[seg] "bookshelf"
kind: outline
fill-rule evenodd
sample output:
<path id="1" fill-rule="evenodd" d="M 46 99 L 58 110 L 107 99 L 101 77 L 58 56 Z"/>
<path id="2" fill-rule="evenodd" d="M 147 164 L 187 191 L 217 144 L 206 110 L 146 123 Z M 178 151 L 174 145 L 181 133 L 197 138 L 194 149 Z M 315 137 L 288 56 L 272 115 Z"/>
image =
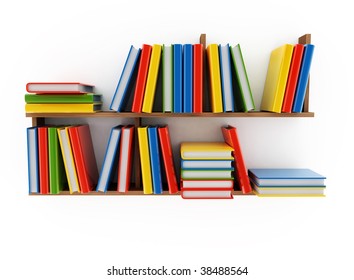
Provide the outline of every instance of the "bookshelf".
<path id="1" fill-rule="evenodd" d="M 246 112 L 218 113 L 207 112 L 199 113 L 164 113 L 160 112 L 146 113 L 118 112 L 112 111 L 101 111 L 93 113 L 26 113 L 26 117 L 31 118 L 32 120 L 32 126 L 40 126 L 46 124 L 46 119 L 69 118 L 73 119 L 78 118 L 130 118 L 134 120 L 134 124 L 136 127 L 141 126 L 145 118 L 309 118 L 314 117 L 314 112 L 309 111 L 309 92 L 310 79 L 307 86 L 305 99 L 302 113 L 278 113 L 259 111 Z M 56 195 L 81 195 L 86 196 L 99 195 L 144 195 L 141 184 L 140 163 L 137 139 L 135 136 L 134 153 L 134 165 L 133 167 L 135 176 L 134 179 L 136 183 L 132 185 L 127 193 L 120 193 L 116 191 L 108 191 L 105 193 L 93 191 L 92 192 L 83 194 L 79 193 L 70 194 L 69 191 L 64 191 Z M 311 43 L 311 34 L 306 34 L 298 38 L 298 43 L 303 44 L 307 44 Z M 206 34 L 200 34 L 200 43 L 206 47 Z M 233 191 L 233 195 L 245 195 L 240 191 Z M 162 195 L 170 195 L 168 191 L 164 191 Z M 39 195 L 43 196 L 43 194 L 31 194 L 29 195 Z"/>

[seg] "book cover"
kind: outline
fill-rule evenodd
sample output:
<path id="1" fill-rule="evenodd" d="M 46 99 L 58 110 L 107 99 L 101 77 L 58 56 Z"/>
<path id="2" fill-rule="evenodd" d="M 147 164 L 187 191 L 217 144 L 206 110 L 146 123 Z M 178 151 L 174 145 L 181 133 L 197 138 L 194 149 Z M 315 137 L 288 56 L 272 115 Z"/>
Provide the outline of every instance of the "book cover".
<path id="1" fill-rule="evenodd" d="M 181 168 L 184 169 L 233 169 L 234 165 L 234 161 L 232 160 L 181 160 Z"/>
<path id="2" fill-rule="evenodd" d="M 170 195 L 178 192 L 178 187 L 174 161 L 171 143 L 168 126 L 161 126 L 163 127 L 158 127 L 159 142 L 160 142 L 162 157 L 166 174 L 168 187 Z"/>
<path id="3" fill-rule="evenodd" d="M 59 142 L 61 150 L 63 157 L 64 166 L 68 183 L 70 193 L 80 192 L 80 189 L 76 170 L 73 153 L 72 150 L 70 138 L 68 132 L 68 128 L 66 127 L 62 127 L 57 130 L 58 134 Z"/>
<path id="4" fill-rule="evenodd" d="M 204 58 L 204 48 L 202 44 L 194 44 L 193 47 L 193 113 L 202 113 L 203 111 L 203 90 L 204 90 L 203 86 L 204 80 L 203 82 L 204 77 L 203 72 L 204 62 L 203 64 Z"/>
<path id="5" fill-rule="evenodd" d="M 305 98 L 307 85 L 308 84 L 310 69 L 311 66 L 314 49 L 314 45 L 310 44 L 306 44 L 304 50 L 302 62 L 299 75 L 297 86 L 294 99 L 292 112 L 298 113 L 302 112 L 302 110 Z"/>
<path id="6" fill-rule="evenodd" d="M 96 190 L 102 192 L 106 192 L 109 187 L 111 181 L 114 173 L 117 169 L 118 160 L 119 156 L 119 147 L 121 135 L 121 132 L 123 125 L 118 125 L 111 129 L 104 157 L 102 166 L 100 172 Z"/>
<path id="7" fill-rule="evenodd" d="M 287 83 L 285 91 L 284 96 L 282 107 L 282 112 L 291 113 L 295 94 L 298 79 L 300 70 L 303 53 L 304 49 L 304 45 L 300 44 L 296 44 L 293 51 L 292 58 L 289 71 Z"/>
<path id="8" fill-rule="evenodd" d="M 241 147 L 236 128 L 232 126 L 228 126 L 226 127 L 222 127 L 222 132 L 224 139 L 224 141 L 234 149 L 234 163 L 235 175 L 237 179 L 240 188 L 244 194 L 246 194 L 252 192 L 252 190 L 247 172 L 247 170 L 243 156 L 242 150 Z"/>
<path id="9" fill-rule="evenodd" d="M 125 125 L 121 130 L 121 137 L 119 155 L 118 171 L 118 175 L 117 192 L 127 192 L 129 189 L 131 181 L 131 173 L 132 167 L 133 151 L 134 129 L 134 125 Z"/>
<path id="10" fill-rule="evenodd" d="M 127 93 L 129 91 L 130 83 L 132 82 L 132 78 L 134 75 L 135 67 L 136 69 L 140 56 L 141 49 L 140 48 L 136 48 L 133 46 L 131 46 L 122 71 L 119 81 L 116 88 L 110 105 L 110 109 L 119 112 L 123 109 L 122 106 Z"/>
<path id="11" fill-rule="evenodd" d="M 137 129 L 138 135 L 139 151 L 141 167 L 143 190 L 144 194 L 152 194 L 153 192 L 152 181 L 151 170 L 150 157 L 150 153 L 148 137 L 147 127 L 138 127 Z"/>
<path id="12" fill-rule="evenodd" d="M 142 109 L 142 112 L 149 113 L 153 112 L 152 111 L 156 88 L 159 70 L 161 54 L 162 46 L 155 43 L 152 47 L 151 57 L 149 67 L 148 73 L 145 90 Z"/>
<path id="13" fill-rule="evenodd" d="M 225 46 L 219 45 L 220 70 L 220 73 L 222 92 L 223 108 L 224 112 L 234 112 L 234 104 L 233 91 L 231 73 L 231 68 L 230 49 L 229 44 L 223 45 Z"/>
<path id="14" fill-rule="evenodd" d="M 180 148 L 181 154 L 181 158 L 185 160 L 188 159 L 203 159 L 207 160 L 218 159 L 233 160 L 233 156 L 232 154 L 234 150 L 231 146 L 223 142 L 182 142 Z"/>
<path id="15" fill-rule="evenodd" d="M 132 112 L 139 113 L 142 111 L 142 106 L 144 97 L 145 89 L 148 73 L 149 67 L 152 48 L 152 46 L 151 45 L 143 44 L 141 52 L 141 56 L 136 80 L 136 85 L 135 89 L 133 102 L 132 107 Z"/>
<path id="16" fill-rule="evenodd" d="M 64 167 L 63 159 L 59 143 L 57 131 L 57 127 L 48 127 L 48 140 L 49 162 L 49 176 L 50 194 L 59 194 L 65 187 L 67 182 L 65 174 Z"/>
<path id="17" fill-rule="evenodd" d="M 176 113 L 182 113 L 183 111 L 182 105 L 183 99 L 183 79 L 182 81 L 183 75 L 183 55 L 182 57 L 183 51 L 183 46 L 180 44 L 174 44 L 173 47 L 173 112 Z"/>
<path id="18" fill-rule="evenodd" d="M 95 103 L 81 104 L 77 103 L 75 104 L 27 104 L 25 105 L 25 109 L 26 113 L 94 113 L 101 110 L 102 104 L 103 103 Z"/>
<path id="19" fill-rule="evenodd" d="M 44 126 L 45 127 L 38 127 L 38 143 L 39 165 L 39 175 L 40 193 L 43 194 L 49 194 L 49 172 L 48 151 L 48 128 Z"/>
<path id="20" fill-rule="evenodd" d="M 38 131 L 37 127 L 31 127 L 27 128 L 27 147 L 28 169 L 29 192 L 30 193 L 39 193 L 39 167 L 38 146 Z"/>
<path id="21" fill-rule="evenodd" d="M 287 44 L 277 48 L 271 52 L 267 73 L 261 104 L 261 110 L 279 113 L 281 112 L 282 105 L 289 72 L 293 49 L 293 45 Z"/>
<path id="22" fill-rule="evenodd" d="M 185 179 L 189 180 L 194 179 L 216 180 L 221 179 L 233 179 L 233 170 L 231 169 L 225 169 L 227 170 L 219 169 L 204 170 L 192 169 L 182 169 L 181 172 L 181 179 L 185 180 Z"/>
<path id="23" fill-rule="evenodd" d="M 27 92 L 31 93 L 44 94 L 74 94 L 93 93 L 94 91 L 94 86 L 92 85 L 76 82 L 30 82 L 26 84 L 26 88 Z"/>
<path id="24" fill-rule="evenodd" d="M 96 157 L 94 152 L 90 129 L 88 125 L 80 125 L 68 127 L 68 130 L 72 147 L 72 151 L 75 159 L 75 163 L 80 189 L 82 193 L 87 193 L 93 190 L 97 183 L 99 175 L 97 167 Z"/>
<path id="25" fill-rule="evenodd" d="M 150 163 L 151 167 L 152 175 L 153 190 L 154 194 L 160 194 L 163 192 L 162 185 L 161 167 L 160 160 L 160 154 L 158 140 L 158 136 L 157 127 L 153 126 L 149 126 L 148 129 L 148 137 L 150 156 Z"/>
<path id="26" fill-rule="evenodd" d="M 191 44 L 184 44 L 183 49 L 183 103 L 183 112 L 186 113 L 192 113 L 193 111 L 193 45 Z"/>
<path id="27" fill-rule="evenodd" d="M 172 112 L 173 110 L 173 70 L 172 65 L 173 67 L 173 62 L 172 57 L 173 59 L 172 46 L 170 45 L 163 45 L 163 49 L 162 53 L 163 57 L 163 74 L 162 72 L 163 80 L 162 78 L 163 86 L 163 106 L 163 112 Z"/>
<path id="28" fill-rule="evenodd" d="M 210 44 L 207 48 L 207 53 L 209 73 L 210 91 L 210 96 L 212 108 L 212 112 L 216 113 L 223 112 L 222 90 L 221 86 L 220 67 L 220 63 L 218 49 L 218 45 L 216 44 Z"/>
<path id="29" fill-rule="evenodd" d="M 259 187 L 274 186 L 324 186 L 324 181 L 326 177 L 310 169 L 306 168 L 253 168 L 248 171 L 249 176 Z"/>
<path id="30" fill-rule="evenodd" d="M 208 188 L 182 188 L 181 191 L 181 197 L 185 199 L 232 199 L 233 197 L 232 192 L 232 188 L 214 188 L 216 189 Z"/>
<path id="31" fill-rule="evenodd" d="M 208 189 L 206 188 L 214 189 L 218 189 L 222 188 L 233 189 L 233 180 L 229 179 L 230 180 L 197 180 L 199 179 L 187 180 L 183 179 L 182 181 L 181 179 L 181 188 L 199 189 L 201 188 Z"/>
<path id="32" fill-rule="evenodd" d="M 70 94 L 25 94 L 25 102 L 31 104 L 39 104 L 46 103 L 44 104 L 50 103 L 48 104 L 55 103 L 63 104 L 68 103 L 99 103 L 103 101 L 101 99 L 102 95 L 100 94 L 86 93 L 88 94 L 74 94 L 76 95 Z"/>
<path id="33" fill-rule="evenodd" d="M 232 70 L 232 77 L 234 94 L 236 109 L 234 110 L 247 112 L 255 109 L 255 106 L 252 92 L 249 81 L 248 76 L 241 49 L 240 44 L 235 45 L 237 46 L 231 47 L 230 45 L 230 49 L 232 64 L 231 62 Z"/>

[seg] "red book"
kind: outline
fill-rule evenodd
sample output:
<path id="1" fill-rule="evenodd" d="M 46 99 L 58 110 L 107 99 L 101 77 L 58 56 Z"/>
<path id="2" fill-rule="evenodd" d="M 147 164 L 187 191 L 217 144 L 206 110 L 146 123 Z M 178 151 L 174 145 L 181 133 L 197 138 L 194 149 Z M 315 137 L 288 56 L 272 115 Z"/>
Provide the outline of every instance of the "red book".
<path id="1" fill-rule="evenodd" d="M 204 52 L 203 45 L 201 44 L 194 44 L 193 47 L 193 113 L 202 113 L 203 109 L 203 58 Z"/>
<path id="2" fill-rule="evenodd" d="M 292 112 L 293 102 L 296 90 L 298 78 L 300 70 L 304 49 L 304 45 L 300 44 L 296 44 L 294 47 L 291 63 L 289 71 L 287 83 L 285 91 L 284 96 L 282 107 L 282 112 L 290 113 Z"/>
<path id="3" fill-rule="evenodd" d="M 49 165 L 48 144 L 48 131 L 47 127 L 38 127 L 38 134 L 39 166 L 39 173 L 40 193 L 43 194 L 49 194 Z"/>
<path id="4" fill-rule="evenodd" d="M 99 176 L 91 137 L 90 130 L 88 125 L 81 125 L 77 126 L 73 126 L 68 128 L 74 159 L 81 192 L 86 193 L 90 192 L 96 186 Z"/>
<path id="5" fill-rule="evenodd" d="M 132 107 L 132 112 L 139 113 L 143 112 L 142 111 L 142 107 L 144 96 L 146 82 L 147 78 L 152 47 L 151 45 L 143 44 L 141 53 L 141 57 L 138 70 L 136 81 L 136 85 L 135 89 L 133 102 Z"/>
<path id="6" fill-rule="evenodd" d="M 133 124 L 122 127 L 121 134 L 119 153 L 118 174 L 117 192 L 128 192 L 131 180 L 131 172 L 132 166 L 133 150 L 134 128 Z"/>
<path id="7" fill-rule="evenodd" d="M 233 148 L 234 148 L 234 157 L 235 173 L 240 187 L 243 193 L 246 194 L 252 192 L 252 190 L 247 172 L 247 168 L 246 168 L 242 153 L 241 148 L 238 137 L 236 128 L 232 126 L 228 126 L 226 127 L 222 127 L 222 132 L 225 142 Z"/>
<path id="8" fill-rule="evenodd" d="M 162 127 L 158 127 L 158 131 L 160 144 L 161 148 L 162 156 L 164 164 L 167 180 L 170 195 L 178 192 L 178 188 L 176 174 L 174 164 L 173 155 L 172 151 L 170 138 L 169 133 L 168 126 L 164 126 Z"/>
<path id="9" fill-rule="evenodd" d="M 76 94 L 93 93 L 94 91 L 94 86 L 77 82 L 29 82 L 31 83 L 27 83 L 26 88 L 27 92 L 31 93 L 42 94 Z"/>

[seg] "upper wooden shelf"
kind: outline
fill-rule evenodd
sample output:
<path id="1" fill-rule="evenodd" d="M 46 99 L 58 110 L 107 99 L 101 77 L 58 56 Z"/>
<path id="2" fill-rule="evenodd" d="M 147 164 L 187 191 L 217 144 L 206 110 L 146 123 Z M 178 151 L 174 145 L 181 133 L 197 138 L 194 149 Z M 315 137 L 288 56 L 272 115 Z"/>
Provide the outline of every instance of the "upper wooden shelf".
<path id="1" fill-rule="evenodd" d="M 220 117 L 224 118 L 231 117 L 240 117 L 244 118 L 253 117 L 291 117 L 314 117 L 314 112 L 288 113 L 284 113 L 262 112 L 258 111 L 250 112 L 242 112 L 222 113 L 218 113 L 206 112 L 197 114 L 195 113 L 163 113 L 159 112 L 153 113 L 141 113 L 121 112 L 119 113 L 111 111 L 100 111 L 102 112 L 90 113 L 26 113 L 26 117 L 39 118 L 79 118 L 83 117 L 100 118 L 100 117 L 105 118 L 168 118 L 179 117 L 177 118 L 186 117 L 196 118 L 201 117 Z"/>

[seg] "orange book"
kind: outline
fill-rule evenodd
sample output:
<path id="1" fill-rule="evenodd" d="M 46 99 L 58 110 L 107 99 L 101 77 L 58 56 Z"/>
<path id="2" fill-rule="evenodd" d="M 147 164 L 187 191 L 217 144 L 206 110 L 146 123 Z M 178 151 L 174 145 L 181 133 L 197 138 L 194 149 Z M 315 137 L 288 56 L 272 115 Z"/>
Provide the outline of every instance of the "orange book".
<path id="1" fill-rule="evenodd" d="M 300 44 L 296 44 L 293 51 L 291 63 L 289 71 L 287 83 L 285 91 L 284 96 L 282 107 L 282 112 L 291 113 L 292 111 L 293 102 L 296 90 L 302 59 L 303 54 L 304 50 L 304 45 Z"/>
<path id="2" fill-rule="evenodd" d="M 48 131 L 47 127 L 38 127 L 38 140 L 39 162 L 39 173 L 40 193 L 43 194 L 49 194 L 49 165 L 48 144 Z"/>
<path id="3" fill-rule="evenodd" d="M 86 193 L 90 192 L 96 186 L 98 179 L 99 175 L 96 162 L 89 126 L 87 125 L 80 125 L 78 126 L 73 126 L 68 128 L 76 168 L 81 192 Z"/>
<path id="4" fill-rule="evenodd" d="M 193 47 L 193 113 L 202 113 L 203 109 L 203 60 L 204 52 L 203 45 L 201 44 L 194 44 Z"/>
<path id="5" fill-rule="evenodd" d="M 161 149 L 164 166 L 166 174 L 169 191 L 170 195 L 178 192 L 178 188 L 176 174 L 174 164 L 173 155 L 172 151 L 170 138 L 169 133 L 168 126 L 158 127 L 158 132 Z"/>
<path id="6" fill-rule="evenodd" d="M 141 56 L 137 75 L 136 84 L 132 108 L 132 112 L 139 113 L 141 113 L 146 83 L 149 67 L 151 53 L 152 47 L 151 45 L 144 44 L 142 47 Z"/>
<path id="7" fill-rule="evenodd" d="M 243 157 L 240 144 L 238 137 L 236 128 L 232 126 L 228 126 L 226 127 L 222 127 L 222 132 L 225 142 L 232 147 L 233 147 L 234 151 L 234 161 L 236 178 L 237 178 L 239 185 L 243 193 L 246 194 L 252 192 L 252 190 L 247 172 L 247 170 Z"/>

